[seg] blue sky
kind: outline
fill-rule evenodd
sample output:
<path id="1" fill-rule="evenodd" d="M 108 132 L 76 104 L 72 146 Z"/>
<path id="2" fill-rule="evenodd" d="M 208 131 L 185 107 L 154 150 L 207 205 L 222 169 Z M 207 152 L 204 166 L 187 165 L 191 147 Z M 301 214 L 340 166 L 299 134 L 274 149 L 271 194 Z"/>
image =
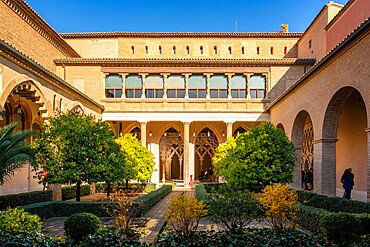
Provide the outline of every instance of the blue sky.
<path id="1" fill-rule="evenodd" d="M 288 23 L 290 32 L 303 32 L 321 9 L 330 0 L 200 0 L 129 0 L 26 0 L 29 5 L 56 30 L 61 33 L 70 32 L 104 32 L 117 31 L 140 32 L 235 32 L 237 27 L 237 32 L 274 32 L 281 29 L 280 23 Z M 338 3 L 345 4 L 348 0 L 334 0 Z"/>

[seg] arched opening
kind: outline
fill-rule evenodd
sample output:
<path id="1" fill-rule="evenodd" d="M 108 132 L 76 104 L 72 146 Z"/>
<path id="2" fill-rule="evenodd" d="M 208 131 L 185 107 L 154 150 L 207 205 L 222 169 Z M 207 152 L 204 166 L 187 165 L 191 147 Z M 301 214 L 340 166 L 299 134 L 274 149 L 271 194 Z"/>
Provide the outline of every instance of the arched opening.
<path id="1" fill-rule="evenodd" d="M 130 131 L 130 134 L 134 136 L 139 140 L 141 140 L 141 129 L 138 127 L 136 127 Z"/>
<path id="2" fill-rule="evenodd" d="M 195 178 L 199 178 L 200 180 L 211 181 L 213 180 L 213 168 L 212 159 L 215 153 L 215 151 L 218 146 L 218 141 L 216 136 L 213 131 L 206 127 L 199 133 L 195 141 L 195 155 L 194 159 L 195 163 Z"/>
<path id="3" fill-rule="evenodd" d="M 349 87 L 344 87 L 336 92 L 330 101 L 326 110 L 323 124 L 322 151 L 322 192 L 325 194 L 342 196 L 342 189 L 340 178 L 346 168 L 351 167 L 354 174 L 356 174 L 355 179 L 355 186 L 352 195 L 353 199 L 367 201 L 367 186 L 368 170 L 367 166 L 368 148 L 368 143 L 366 130 L 367 126 L 367 119 L 366 108 L 362 96 L 355 88 Z"/>
<path id="4" fill-rule="evenodd" d="M 284 126 L 280 123 L 278 124 L 277 124 L 276 128 L 281 129 L 286 135 L 285 131 Z"/>
<path id="5" fill-rule="evenodd" d="M 160 152 L 160 179 L 163 183 L 167 180 L 175 181 L 183 179 L 183 162 L 184 158 L 183 153 L 183 141 L 178 131 L 171 127 L 164 132 L 160 140 L 159 146 Z"/>
<path id="6" fill-rule="evenodd" d="M 346 168 L 352 168 L 352 172 L 356 174 L 355 179 L 355 184 L 352 196 L 353 199 L 367 201 L 367 181 L 368 167 L 367 169 L 368 145 L 367 134 L 365 131 L 367 127 L 367 120 L 366 107 L 360 93 L 355 89 L 351 87 L 346 87 L 337 91 L 332 98 L 326 110 L 323 128 L 323 140 L 326 140 L 322 144 L 322 164 L 323 168 L 322 177 L 323 183 L 330 181 L 329 185 L 323 184 L 323 190 L 326 186 L 325 194 L 343 196 L 343 191 L 341 181 L 341 176 Z"/>
<path id="7" fill-rule="evenodd" d="M 315 189 L 317 184 L 315 180 L 314 169 L 313 149 L 314 131 L 312 121 L 308 112 L 306 111 L 300 111 L 296 117 L 294 122 L 292 136 L 292 141 L 296 149 L 296 158 L 297 156 L 294 172 L 294 176 L 293 187 L 297 188 L 303 188 L 309 190 Z"/>
<path id="8" fill-rule="evenodd" d="M 233 136 L 234 138 L 240 134 L 241 134 L 247 131 L 247 130 L 242 127 L 243 126 L 239 126 L 233 133 Z"/>

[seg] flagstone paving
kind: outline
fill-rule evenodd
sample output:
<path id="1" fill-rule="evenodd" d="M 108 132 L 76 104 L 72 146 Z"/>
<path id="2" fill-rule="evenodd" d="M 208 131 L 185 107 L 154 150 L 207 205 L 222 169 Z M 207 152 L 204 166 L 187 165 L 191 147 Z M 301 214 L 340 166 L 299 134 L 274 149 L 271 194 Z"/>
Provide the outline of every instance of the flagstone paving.
<path id="1" fill-rule="evenodd" d="M 178 187 L 180 188 L 176 188 L 163 199 L 156 205 L 146 213 L 143 217 L 139 217 L 135 219 L 135 222 L 139 222 L 136 228 L 143 234 L 140 241 L 151 244 L 155 242 L 162 230 L 166 222 L 165 221 L 166 212 L 169 206 L 171 199 L 175 197 L 179 196 L 183 194 L 189 196 L 195 196 L 195 189 L 185 188 Z M 43 224 L 43 234 L 54 237 L 64 235 L 64 222 L 66 219 L 66 217 L 56 217 L 45 220 Z M 213 230 L 218 231 L 224 229 L 221 225 L 212 223 L 209 219 L 201 219 L 198 226 L 199 231 L 209 230 Z M 253 221 L 248 227 L 256 227 L 261 228 L 270 226 L 266 222 L 262 221 L 262 222 Z M 104 217 L 99 219 L 101 219 L 104 225 L 114 225 L 114 220 L 109 217 Z M 140 225 L 140 223 L 146 226 Z"/>

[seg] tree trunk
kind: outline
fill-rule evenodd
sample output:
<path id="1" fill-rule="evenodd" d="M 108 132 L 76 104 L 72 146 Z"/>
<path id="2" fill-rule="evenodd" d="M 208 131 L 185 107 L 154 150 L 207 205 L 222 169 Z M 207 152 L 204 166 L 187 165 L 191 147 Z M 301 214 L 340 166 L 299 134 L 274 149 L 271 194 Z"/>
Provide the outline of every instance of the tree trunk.
<path id="1" fill-rule="evenodd" d="M 126 190 L 128 190 L 129 179 L 124 180 L 126 181 Z"/>
<path id="2" fill-rule="evenodd" d="M 109 181 L 107 184 L 107 196 L 109 199 L 111 187 L 111 183 Z"/>
<path id="3" fill-rule="evenodd" d="M 81 193 L 80 194 L 81 187 L 81 183 L 79 180 L 76 185 L 76 201 L 80 201 Z"/>

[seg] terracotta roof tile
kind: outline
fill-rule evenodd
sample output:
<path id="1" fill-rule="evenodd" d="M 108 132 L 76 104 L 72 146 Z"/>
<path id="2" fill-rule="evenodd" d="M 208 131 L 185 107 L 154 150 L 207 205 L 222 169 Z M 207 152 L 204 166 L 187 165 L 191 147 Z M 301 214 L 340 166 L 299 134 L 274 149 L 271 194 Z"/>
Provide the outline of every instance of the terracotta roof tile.
<path id="1" fill-rule="evenodd" d="M 302 33 L 298 32 L 286 32 L 288 33 L 280 32 L 236 32 L 234 33 L 228 32 L 169 32 L 89 32 L 85 33 L 63 33 L 59 34 L 65 39 L 80 38 L 107 38 L 130 37 L 165 38 L 173 37 L 176 38 L 192 38 L 196 37 L 219 38 L 223 38 L 227 37 L 234 38 L 297 38 L 301 37 Z"/>

